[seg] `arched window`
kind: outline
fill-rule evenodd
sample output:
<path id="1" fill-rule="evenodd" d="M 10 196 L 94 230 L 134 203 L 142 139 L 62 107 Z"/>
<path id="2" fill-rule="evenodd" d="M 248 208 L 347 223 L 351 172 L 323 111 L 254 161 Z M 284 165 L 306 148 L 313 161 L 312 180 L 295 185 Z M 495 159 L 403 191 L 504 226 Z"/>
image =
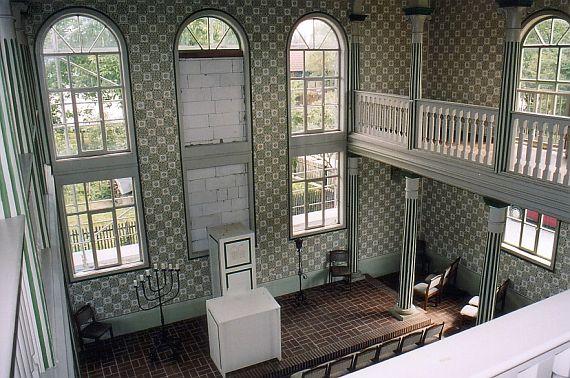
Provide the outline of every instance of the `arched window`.
<path id="1" fill-rule="evenodd" d="M 189 257 L 195 257 L 208 254 L 209 240 L 207 228 L 232 223 L 241 223 L 252 228 L 254 220 L 253 193 L 253 174 L 251 132 L 248 41 L 246 34 L 240 24 L 228 14 L 213 10 L 205 10 L 193 14 L 180 29 L 175 45 L 175 52 L 178 110 L 185 199 Z"/>
<path id="2" fill-rule="evenodd" d="M 301 19 L 295 26 L 290 36 L 288 48 L 289 120 L 290 149 L 289 153 L 290 211 L 290 236 L 295 237 L 323 232 L 344 227 L 344 163 L 346 159 L 346 68 L 346 42 L 341 28 L 335 21 L 324 15 L 313 14 Z"/>
<path id="3" fill-rule="evenodd" d="M 518 91 L 519 97 L 518 101 L 519 111 L 562 116 L 570 116 L 570 25 L 567 20 L 551 16 L 546 18 L 542 17 L 537 21 L 531 23 L 527 29 L 523 41 L 519 87 Z"/>
<path id="4" fill-rule="evenodd" d="M 60 208 L 59 212 L 65 229 L 64 236 L 68 264 L 72 281 L 124 270 L 138 269 L 147 264 L 137 158 L 135 151 L 128 72 L 125 64 L 126 54 L 124 41 L 115 26 L 101 15 L 91 10 L 69 9 L 51 17 L 40 31 L 36 46 L 42 79 L 42 92 L 50 130 L 50 151 Z"/>
<path id="5" fill-rule="evenodd" d="M 289 87 L 290 109 L 290 128 L 291 134 L 298 134 L 341 130 L 341 84 L 343 64 L 343 52 L 337 33 L 326 19 L 318 17 L 311 17 L 300 22 L 293 32 L 289 47 Z"/>

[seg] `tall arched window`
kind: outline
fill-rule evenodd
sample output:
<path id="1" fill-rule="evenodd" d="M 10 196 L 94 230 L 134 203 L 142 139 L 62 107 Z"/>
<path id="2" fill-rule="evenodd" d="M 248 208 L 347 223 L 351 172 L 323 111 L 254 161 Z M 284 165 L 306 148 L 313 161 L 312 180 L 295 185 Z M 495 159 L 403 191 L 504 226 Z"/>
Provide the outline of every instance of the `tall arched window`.
<path id="1" fill-rule="evenodd" d="M 40 31 L 36 46 L 42 79 L 42 93 L 50 129 L 50 151 L 60 206 L 59 213 L 65 228 L 64 237 L 71 280 L 83 279 L 124 270 L 139 269 L 147 264 L 137 159 L 135 150 L 129 82 L 124 41 L 117 28 L 103 16 L 91 10 L 70 9 L 52 16 Z"/>
<path id="2" fill-rule="evenodd" d="M 289 118 L 290 224 L 290 236 L 295 237 L 332 230 L 344 227 L 344 176 L 346 153 L 346 43 L 342 29 L 337 22 L 325 15 L 313 14 L 301 19 L 295 26 L 290 36 L 288 48 Z"/>
<path id="3" fill-rule="evenodd" d="M 547 18 L 542 17 L 530 24 L 526 31 L 523 41 L 519 87 L 518 91 L 519 97 L 518 101 L 519 111 L 562 116 L 570 116 L 570 25 L 567 20 L 552 16 Z"/>

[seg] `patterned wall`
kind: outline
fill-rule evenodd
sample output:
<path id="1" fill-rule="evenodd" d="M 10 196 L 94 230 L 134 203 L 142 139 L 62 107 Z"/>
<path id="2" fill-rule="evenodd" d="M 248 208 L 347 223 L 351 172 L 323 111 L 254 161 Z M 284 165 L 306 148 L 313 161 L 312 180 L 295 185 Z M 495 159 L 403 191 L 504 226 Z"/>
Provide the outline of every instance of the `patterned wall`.
<path id="1" fill-rule="evenodd" d="M 429 252 L 438 254 L 452 260 L 461 255 L 461 265 L 476 273 L 481 274 L 483 269 L 485 249 L 488 209 L 479 195 L 429 179 L 424 179 L 421 194 L 422 205 L 421 209 L 420 235 L 428 241 Z M 499 271 L 499 281 L 510 278 L 513 284 L 512 289 L 534 302 L 566 290 L 570 289 L 570 227 L 569 223 L 563 223 L 560 228 L 554 273 L 534 265 L 505 252 L 501 253 Z"/>
<path id="2" fill-rule="evenodd" d="M 296 260 L 294 246 L 288 239 L 286 85 L 286 40 L 291 27 L 299 17 L 313 11 L 323 11 L 337 18 L 350 34 L 347 16 L 349 2 L 337 0 L 315 1 L 252 0 L 156 1 L 151 0 L 131 1 L 78 0 L 52 1 L 31 0 L 26 32 L 32 40 L 43 22 L 56 11 L 71 6 L 88 6 L 104 13 L 116 23 L 125 37 L 128 50 L 145 218 L 151 262 L 167 260 L 180 263 L 184 268 L 181 274 L 182 287 L 179 302 L 209 295 L 210 288 L 208 263 L 205 258 L 188 261 L 186 257 L 186 239 L 174 80 L 173 47 L 176 33 L 186 18 L 194 12 L 206 8 L 215 8 L 229 13 L 239 21 L 248 35 L 251 53 L 253 143 L 255 158 L 256 215 L 258 240 L 258 281 L 267 282 L 296 274 Z M 365 23 L 366 43 L 386 43 L 385 51 L 376 52 L 373 47 L 364 52 L 363 71 L 365 84 L 369 89 L 384 88 L 401 93 L 407 88 L 407 26 L 402 26 L 401 1 L 384 0 L 365 7 L 377 13 Z M 112 317 L 138 311 L 135 297 L 124 288 L 135 278 L 135 272 L 115 275 L 71 284 L 71 298 L 75 306 L 88 301 L 93 302 L 100 317 Z M 308 238 L 305 244 L 304 263 L 308 271 L 324 268 L 326 250 L 347 244 L 346 230 Z M 393 48 L 394 37 L 400 45 Z"/>

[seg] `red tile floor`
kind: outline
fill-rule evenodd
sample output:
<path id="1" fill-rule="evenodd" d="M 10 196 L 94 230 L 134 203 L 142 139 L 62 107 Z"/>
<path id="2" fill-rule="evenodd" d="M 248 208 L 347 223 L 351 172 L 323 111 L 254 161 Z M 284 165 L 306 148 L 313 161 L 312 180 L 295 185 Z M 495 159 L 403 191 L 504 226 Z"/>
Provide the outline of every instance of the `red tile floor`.
<path id="1" fill-rule="evenodd" d="M 295 305 L 294 293 L 276 298 L 282 308 L 282 342 L 283 362 L 271 361 L 264 366 L 258 365 L 252 370 L 243 370 L 233 375 L 246 376 L 260 376 L 260 372 L 294 360 L 303 360 L 303 356 L 314 357 L 318 351 L 330 350 L 332 346 L 338 346 L 338 352 L 350 340 L 362 341 L 363 336 L 358 339 L 355 335 L 372 335 L 382 329 L 393 330 L 403 326 L 387 314 L 387 309 L 392 307 L 396 300 L 397 274 L 376 279 L 369 277 L 365 280 L 353 283 L 351 290 L 346 290 L 342 284 L 325 285 L 307 290 L 308 304 L 299 307 Z M 158 332 L 157 328 L 117 337 L 112 341 L 106 340 L 97 345 L 90 344 L 80 356 L 80 373 L 82 377 L 216 377 L 220 376 L 209 356 L 206 317 L 198 317 L 174 323 L 167 326 L 170 335 L 175 335 L 182 340 L 182 350 L 179 361 L 166 361 L 155 363 L 148 358 L 153 336 Z M 436 307 L 428 307 L 426 315 L 415 322 L 418 329 L 419 321 L 446 322 L 445 331 L 447 335 L 457 332 L 460 326 L 459 311 L 468 298 L 460 293 L 451 293 Z"/>

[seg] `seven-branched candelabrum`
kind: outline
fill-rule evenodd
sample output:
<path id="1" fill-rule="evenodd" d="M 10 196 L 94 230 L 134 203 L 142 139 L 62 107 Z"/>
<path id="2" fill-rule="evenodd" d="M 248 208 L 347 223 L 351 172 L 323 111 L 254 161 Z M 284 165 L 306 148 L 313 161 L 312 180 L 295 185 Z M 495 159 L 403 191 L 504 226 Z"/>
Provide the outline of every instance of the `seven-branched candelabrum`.
<path id="1" fill-rule="evenodd" d="M 161 328 L 160 333 L 154 341 L 150 354 L 151 360 L 157 360 L 161 351 L 171 350 L 172 357 L 177 358 L 180 348 L 180 342 L 178 338 L 174 337 L 169 337 L 165 327 L 163 305 L 171 301 L 178 296 L 180 290 L 179 277 L 180 269 L 177 263 L 176 265 L 161 263 L 160 269 L 156 263 L 152 269 L 147 269 L 144 274 L 139 275 L 138 280 L 135 280 L 133 286 L 136 293 L 137 301 L 138 305 L 141 310 L 151 310 L 158 307 L 160 311 Z M 140 292 L 142 292 L 142 296 L 147 302 L 142 304 Z"/>

